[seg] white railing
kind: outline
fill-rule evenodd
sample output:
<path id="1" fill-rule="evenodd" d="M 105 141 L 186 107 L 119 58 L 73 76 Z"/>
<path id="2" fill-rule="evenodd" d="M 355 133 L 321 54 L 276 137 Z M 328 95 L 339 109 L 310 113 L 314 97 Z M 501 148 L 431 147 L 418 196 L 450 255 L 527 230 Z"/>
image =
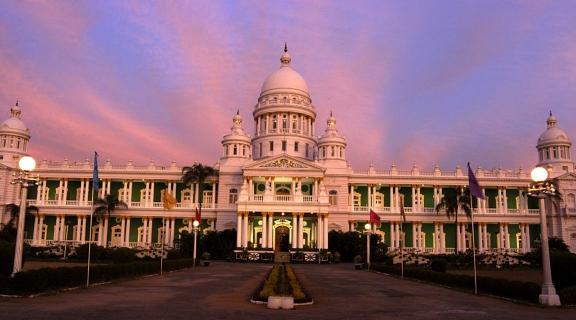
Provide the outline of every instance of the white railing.
<path id="1" fill-rule="evenodd" d="M 303 202 L 312 202 L 314 201 L 313 196 L 309 195 L 304 195 L 303 198 Z"/>
<path id="2" fill-rule="evenodd" d="M 540 214 L 540 209 L 528 209 L 528 214 Z"/>
<path id="3" fill-rule="evenodd" d="M 141 203 L 139 202 L 131 202 L 130 207 L 141 207 Z"/>
<path id="4" fill-rule="evenodd" d="M 293 196 L 291 195 L 275 195 L 274 197 L 274 201 L 285 202 L 293 201 Z"/>
<path id="5" fill-rule="evenodd" d="M 249 197 L 249 201 L 263 202 L 263 196 L 262 194 L 258 194 L 256 195 L 252 195 Z"/>
<path id="6" fill-rule="evenodd" d="M 353 209 L 354 212 L 366 212 L 368 211 L 368 207 L 366 206 L 354 206 Z"/>
<path id="7" fill-rule="evenodd" d="M 66 200 L 66 205 L 69 206 L 77 206 L 79 205 L 79 201 L 75 200 Z"/>
<path id="8" fill-rule="evenodd" d="M 46 200 L 45 203 L 47 205 L 58 205 L 58 201 L 56 200 Z"/>

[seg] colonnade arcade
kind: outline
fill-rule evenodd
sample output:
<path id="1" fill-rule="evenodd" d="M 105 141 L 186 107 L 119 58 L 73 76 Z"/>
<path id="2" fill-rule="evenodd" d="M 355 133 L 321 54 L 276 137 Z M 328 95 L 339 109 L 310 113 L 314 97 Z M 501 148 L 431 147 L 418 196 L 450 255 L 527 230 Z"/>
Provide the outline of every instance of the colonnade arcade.
<path id="1" fill-rule="evenodd" d="M 324 213 L 313 213 L 293 212 L 289 213 L 281 212 L 239 212 L 237 216 L 237 239 L 238 247 L 249 249 L 267 249 L 275 251 L 287 251 L 301 249 L 328 249 L 328 227 L 329 215 Z"/>

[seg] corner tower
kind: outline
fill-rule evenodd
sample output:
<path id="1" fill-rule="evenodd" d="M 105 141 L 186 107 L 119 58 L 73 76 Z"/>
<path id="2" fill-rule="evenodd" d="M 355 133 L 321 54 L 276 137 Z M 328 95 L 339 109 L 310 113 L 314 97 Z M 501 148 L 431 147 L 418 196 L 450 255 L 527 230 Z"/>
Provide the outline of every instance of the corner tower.
<path id="1" fill-rule="evenodd" d="M 0 125 L 0 162 L 17 167 L 18 160 L 22 157 L 28 155 L 27 149 L 30 138 L 30 131 L 21 119 L 21 114 L 22 112 L 18 102 L 10 108 L 10 117 L 1 124 Z"/>
<path id="2" fill-rule="evenodd" d="M 280 59 L 280 68 L 267 77 L 262 86 L 260 96 L 253 112 L 255 127 L 255 135 L 252 141 L 253 158 L 256 160 L 281 154 L 285 154 L 310 160 L 314 160 L 316 153 L 316 143 L 314 126 L 316 118 L 316 114 L 305 79 L 290 66 L 291 58 L 285 45 L 284 52 Z"/>
<path id="3" fill-rule="evenodd" d="M 568 172 L 574 172 L 574 161 L 572 160 L 570 148 L 572 144 L 567 134 L 557 126 L 557 120 L 553 115 L 551 111 L 547 121 L 547 129 L 540 136 L 537 143 L 537 147 L 539 160 L 538 165 L 546 168 L 549 170 L 551 177 L 556 177 Z"/>
<path id="4" fill-rule="evenodd" d="M 346 140 L 338 131 L 336 125 L 336 119 L 331 112 L 327 122 L 327 126 L 325 131 L 318 141 L 318 160 L 328 167 L 341 167 L 345 168 L 349 165 L 346 160 L 345 151 L 347 145 Z"/>

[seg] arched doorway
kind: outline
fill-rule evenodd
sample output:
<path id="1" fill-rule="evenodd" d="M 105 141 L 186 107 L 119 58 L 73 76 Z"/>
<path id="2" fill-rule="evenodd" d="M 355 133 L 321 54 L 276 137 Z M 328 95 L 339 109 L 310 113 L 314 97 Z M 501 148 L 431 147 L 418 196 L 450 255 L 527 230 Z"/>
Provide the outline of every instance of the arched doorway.
<path id="1" fill-rule="evenodd" d="M 280 252 L 285 252 L 289 251 L 290 247 L 289 238 L 290 231 L 289 233 L 289 228 L 285 226 L 280 226 L 275 228 L 275 251 Z"/>

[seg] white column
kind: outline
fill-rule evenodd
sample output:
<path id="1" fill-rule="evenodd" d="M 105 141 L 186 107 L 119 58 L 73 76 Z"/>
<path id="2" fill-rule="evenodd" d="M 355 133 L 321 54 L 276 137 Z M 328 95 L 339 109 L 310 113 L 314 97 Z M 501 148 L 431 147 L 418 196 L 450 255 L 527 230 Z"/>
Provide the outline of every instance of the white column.
<path id="1" fill-rule="evenodd" d="M 129 181 L 128 185 L 128 189 L 127 202 L 128 207 L 131 207 L 132 205 L 132 195 L 133 185 L 133 181 Z"/>
<path id="2" fill-rule="evenodd" d="M 149 201 L 149 207 L 153 207 L 154 201 L 155 184 L 154 181 L 151 181 L 151 188 L 150 192 L 151 190 Z"/>
<path id="3" fill-rule="evenodd" d="M 510 238 L 508 224 L 507 222 L 504 227 L 504 232 L 506 239 L 505 243 L 506 245 L 506 249 L 510 249 Z"/>
<path id="4" fill-rule="evenodd" d="M 194 201 L 195 203 L 199 203 L 200 202 L 199 195 L 199 184 L 197 183 L 195 183 L 194 186 L 195 197 L 194 198 L 195 200 Z"/>
<path id="5" fill-rule="evenodd" d="M 328 219 L 329 219 L 328 215 L 325 215 L 323 221 L 323 230 L 324 228 L 323 235 L 323 247 L 324 249 L 328 249 L 328 240 L 329 224 Z"/>
<path id="6" fill-rule="evenodd" d="M 60 221 L 61 217 L 60 216 L 56 216 L 54 228 L 53 233 L 53 237 L 54 241 L 60 241 L 60 227 L 61 229 Z"/>
<path id="7" fill-rule="evenodd" d="M 298 248 L 303 248 L 304 243 L 303 230 L 304 225 L 303 222 L 304 222 L 303 218 L 304 214 L 300 212 L 299 216 L 298 229 L 299 233 L 298 238 Z"/>
<path id="8" fill-rule="evenodd" d="M 390 222 L 390 249 L 394 249 L 395 247 L 395 222 Z"/>
<path id="9" fill-rule="evenodd" d="M 419 248 L 419 238 L 417 232 L 417 228 L 416 223 L 412 223 L 412 247 L 415 248 Z"/>
<path id="10" fill-rule="evenodd" d="M 38 184 L 37 191 L 36 199 L 37 203 L 41 203 L 41 197 L 40 197 L 43 192 L 41 191 L 43 191 L 42 186 L 43 188 L 43 180 L 40 180 Z"/>
<path id="11" fill-rule="evenodd" d="M 68 180 L 67 178 L 64 182 L 64 187 L 63 200 L 63 204 L 66 204 L 68 191 Z"/>
<path id="12" fill-rule="evenodd" d="M 292 243 L 291 245 L 292 249 L 296 249 L 298 246 L 297 247 L 298 231 L 298 221 L 297 223 L 298 218 L 297 213 L 292 212 Z"/>
<path id="13" fill-rule="evenodd" d="M 58 204 L 61 204 L 62 202 L 63 184 L 63 179 L 59 179 L 59 183 L 58 187 L 57 191 L 58 190 L 56 198 Z"/>
<path id="14" fill-rule="evenodd" d="M 373 205 L 372 200 L 372 189 L 371 185 L 368 185 L 367 188 L 367 202 L 368 208 L 372 208 Z"/>
<path id="15" fill-rule="evenodd" d="M 268 247 L 270 248 L 274 248 L 274 226 L 273 219 L 274 213 L 272 212 L 269 213 L 268 222 Z"/>
<path id="16" fill-rule="evenodd" d="M 503 210 L 506 214 L 508 211 L 507 191 L 508 190 L 504 188 L 502 191 L 503 195 Z"/>
<path id="17" fill-rule="evenodd" d="M 148 243 L 152 244 L 153 242 L 153 237 L 154 223 L 153 225 L 154 218 L 150 216 L 149 221 L 148 239 Z"/>
<path id="18" fill-rule="evenodd" d="M 130 243 L 130 231 L 131 224 L 130 217 L 127 217 L 126 220 L 126 227 L 125 236 L 124 240 L 125 246 L 129 247 Z"/>
<path id="19" fill-rule="evenodd" d="M 323 249 L 324 246 L 323 241 L 324 243 L 323 230 L 324 230 L 323 223 L 323 219 L 322 215 L 318 214 L 317 217 L 317 232 L 316 236 L 317 240 L 317 245 L 318 249 Z"/>
<path id="20" fill-rule="evenodd" d="M 104 247 L 107 247 L 108 245 L 108 234 L 109 218 L 107 217 L 105 217 L 104 222 L 104 234 L 103 243 Z"/>
<path id="21" fill-rule="evenodd" d="M 82 216 L 78 218 L 81 220 L 79 240 L 83 245 L 85 243 L 86 235 L 86 230 L 87 220 L 86 216 Z"/>
<path id="22" fill-rule="evenodd" d="M 242 235 L 242 215 L 239 211 L 237 214 L 237 236 L 236 243 L 237 247 L 241 247 L 243 246 Z"/>
<path id="23" fill-rule="evenodd" d="M 60 231 L 59 229 L 60 234 L 59 237 L 60 241 L 62 241 L 66 240 L 65 233 L 66 229 L 65 220 L 65 216 L 61 216 L 60 221 Z"/>
<path id="24" fill-rule="evenodd" d="M 121 220 L 121 239 L 120 246 L 125 246 L 124 241 L 125 237 L 126 219 L 124 216 Z"/>
<path id="25" fill-rule="evenodd" d="M 350 191 L 349 200 L 349 204 L 353 211 L 354 201 L 354 185 L 350 185 Z"/>
<path id="26" fill-rule="evenodd" d="M 81 179 L 80 190 L 78 197 L 76 200 L 78 200 L 78 204 L 80 205 L 84 205 L 84 196 L 85 180 L 83 179 Z"/>
<path id="27" fill-rule="evenodd" d="M 247 247 L 248 237 L 249 239 L 248 228 L 249 216 L 247 212 L 246 213 L 243 218 L 243 247 Z"/>
<path id="28" fill-rule="evenodd" d="M 34 218 L 34 227 L 33 232 L 32 243 L 35 244 L 37 243 L 38 235 L 39 223 L 39 219 L 38 215 L 35 215 Z"/>
<path id="29" fill-rule="evenodd" d="M 213 182 L 212 187 L 212 195 L 211 204 L 211 208 L 215 208 L 216 206 L 216 182 Z"/>
<path id="30" fill-rule="evenodd" d="M 262 213 L 262 229 L 261 244 L 262 248 L 267 248 L 267 233 L 268 229 L 267 222 L 267 217 L 266 213 Z"/>

